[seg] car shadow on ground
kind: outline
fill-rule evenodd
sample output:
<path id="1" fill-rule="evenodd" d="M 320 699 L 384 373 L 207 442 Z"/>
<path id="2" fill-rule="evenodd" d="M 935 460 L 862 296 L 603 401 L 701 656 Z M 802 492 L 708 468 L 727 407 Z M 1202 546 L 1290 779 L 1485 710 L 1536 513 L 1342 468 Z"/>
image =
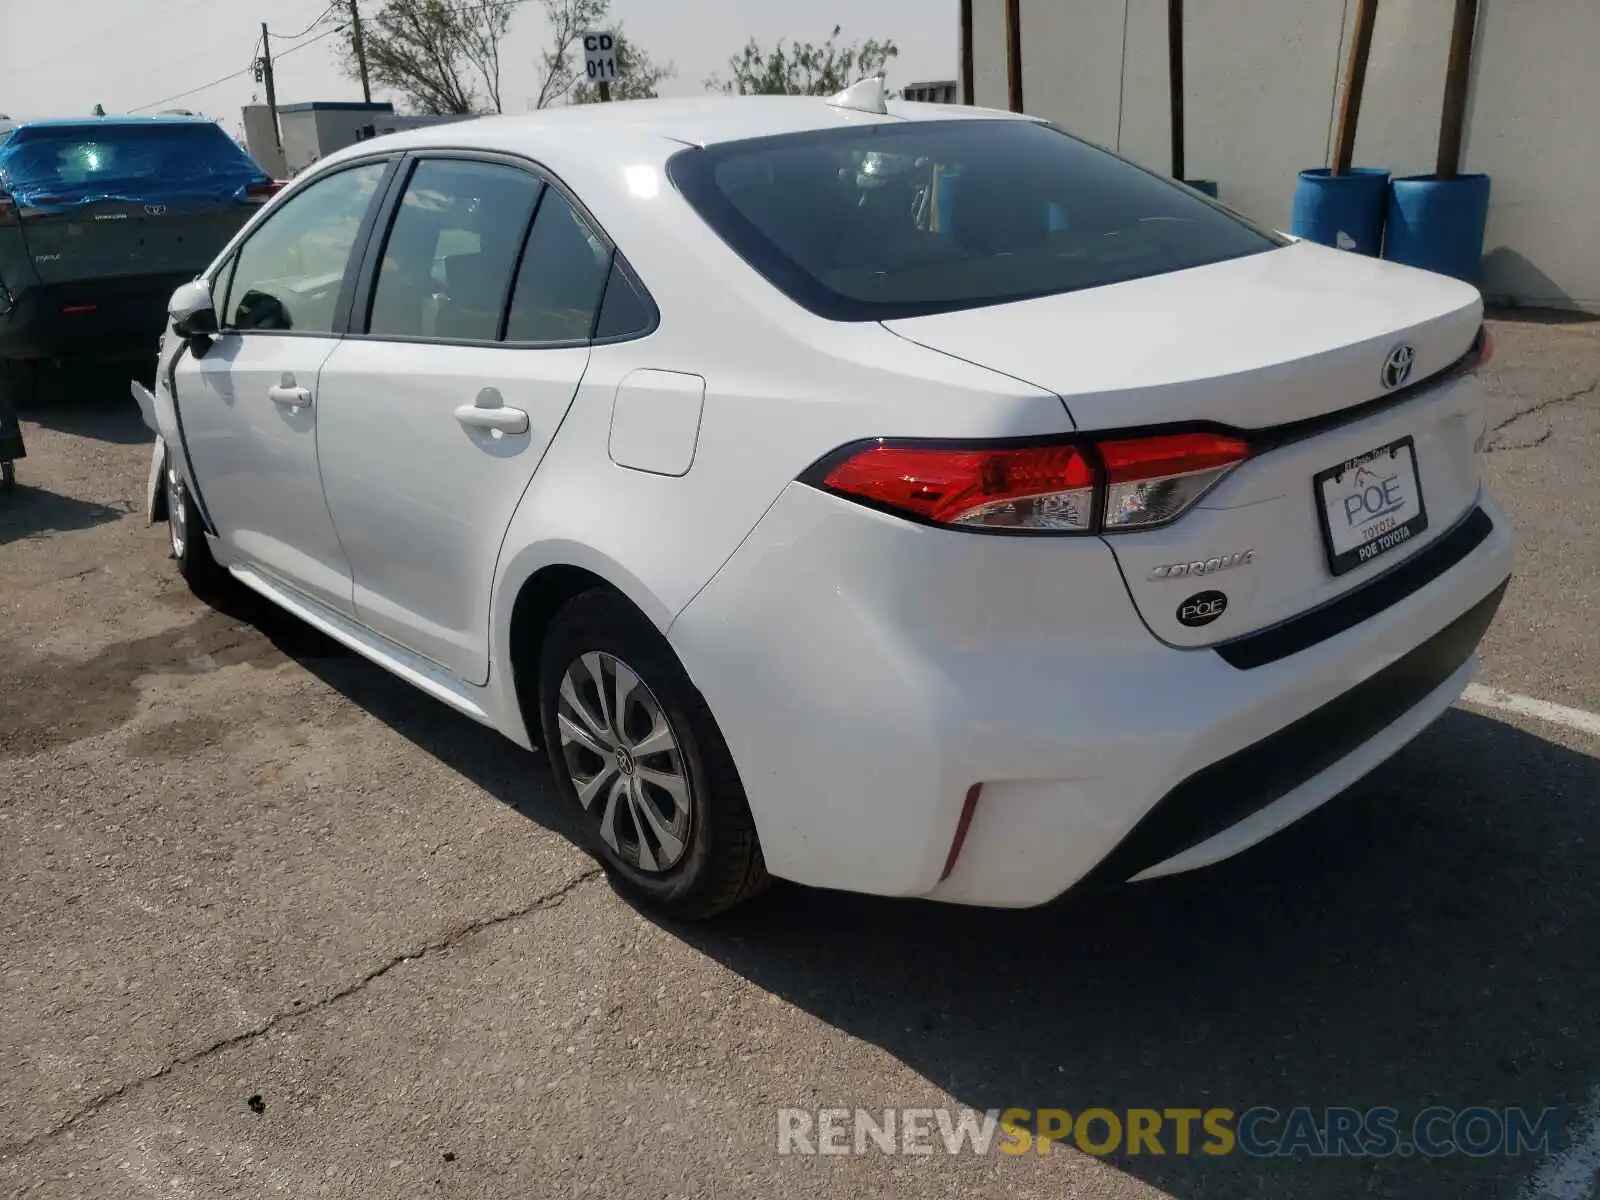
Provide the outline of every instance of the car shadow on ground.
<path id="1" fill-rule="evenodd" d="M 18 411 L 24 419 L 52 431 L 114 444 L 131 445 L 152 442 L 154 434 L 144 425 L 137 403 L 130 393 L 130 382 L 136 379 L 148 386 L 154 382 L 154 356 L 148 361 L 47 365 L 41 370 L 35 394 Z"/>
<path id="2" fill-rule="evenodd" d="M 282 652 L 353 703 L 520 814 L 576 844 L 579 840 L 576 824 L 558 796 L 543 756 L 522 749 L 501 735 L 425 695 L 241 585 L 226 585 L 205 597 L 208 604 L 235 620 L 250 624 Z"/>
<path id="3" fill-rule="evenodd" d="M 735 972 L 843 1031 L 882 1048 L 972 1108 L 1151 1108 L 1395 1106 L 1405 1124 L 1426 1106 L 1581 1106 L 1600 1073 L 1600 912 L 1592 803 L 1600 793 L 1600 762 L 1483 716 L 1455 709 L 1377 776 L 1254 851 L 1204 872 L 1079 896 L 1028 912 L 979 911 L 790 888 L 719 925 L 673 931 Z M 1114 1157 L 1118 1168 L 1177 1197 L 1512 1196 L 1537 1164 L 1528 1157 L 1329 1159 L 1176 1156 L 1169 1136 L 1166 1156 Z M 817 1107 L 893 1104 L 892 1098 L 796 1095 L 789 1103 Z"/>
<path id="4" fill-rule="evenodd" d="M 0 493 L 0 547 L 27 538 L 62 532 L 86 529 L 122 518 L 126 513 L 121 509 L 83 500 L 30 484 L 27 479 L 29 460 L 23 459 L 17 465 L 17 483 L 11 491 Z"/>
<path id="5" fill-rule="evenodd" d="M 717 922 L 669 931 L 730 970 L 834 1027 L 888 1052 L 971 1108 L 1149 1109 L 1395 1107 L 1406 1124 L 1428 1105 L 1577 1111 L 1600 1074 L 1600 861 L 1591 835 L 1600 761 L 1488 717 L 1454 709 L 1372 778 L 1253 851 L 1203 872 L 1081 895 L 1029 911 L 978 910 L 826 892 L 786 885 Z M 229 612 L 251 623 L 331 687 L 529 819 L 576 842 L 575 824 L 554 791 L 545 761 L 434 701 L 249 594 L 234 593 Z M 1169 1136 L 1166 1156 L 1112 1154 L 1116 1167 L 1183 1200 L 1217 1197 L 1513 1197 L 1539 1163 L 1532 1157 L 1275 1158 L 1178 1156 Z M 790 1103 L 815 1107 L 893 1104 L 893 1097 L 796 1095 Z"/>

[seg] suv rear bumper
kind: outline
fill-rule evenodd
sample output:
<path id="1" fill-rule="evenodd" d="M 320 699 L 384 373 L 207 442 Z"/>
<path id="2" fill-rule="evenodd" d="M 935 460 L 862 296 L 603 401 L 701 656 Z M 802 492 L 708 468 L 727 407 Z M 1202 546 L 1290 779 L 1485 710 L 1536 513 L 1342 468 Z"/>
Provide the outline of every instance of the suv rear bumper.
<path id="1" fill-rule="evenodd" d="M 10 311 L 0 312 L 0 358 L 39 359 L 88 354 L 98 358 L 154 357 L 157 341 L 166 325 L 168 303 L 174 290 L 194 277 L 182 272 L 32 285 L 13 298 Z"/>
<path id="2" fill-rule="evenodd" d="M 1241 670 L 1215 649 L 1180 650 L 1157 642 L 1134 611 L 1108 548 L 1098 539 L 1002 538 L 923 528 L 793 484 L 738 551 L 672 624 L 668 635 L 720 723 L 745 785 L 772 873 L 813 885 L 981 904 L 1023 906 L 1046 902 L 1083 879 L 1148 877 L 1213 862 L 1257 842 L 1349 786 L 1414 737 L 1458 697 L 1473 671 L 1472 655 L 1511 571 L 1511 540 L 1492 502 L 1480 502 L 1494 529 L 1457 562 L 1355 625 L 1293 653 Z M 976 783 L 979 797 L 964 821 L 965 798 Z"/>

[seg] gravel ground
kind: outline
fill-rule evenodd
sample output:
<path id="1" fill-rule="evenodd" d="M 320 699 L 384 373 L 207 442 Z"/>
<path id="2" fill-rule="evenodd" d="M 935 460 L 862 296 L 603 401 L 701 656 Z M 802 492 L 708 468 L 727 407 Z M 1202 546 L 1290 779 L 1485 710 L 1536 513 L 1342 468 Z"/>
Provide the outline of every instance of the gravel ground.
<path id="1" fill-rule="evenodd" d="M 775 1196 L 829 1190 L 854 1196 L 1521 1197 L 1540 1163 L 1532 1158 L 1263 1159 L 1192 1156 L 779 1156 L 775 1133 L 779 1107 L 1170 1107 L 1507 1105 L 1581 1107 L 1600 1081 L 1600 854 L 1595 853 L 1600 741 L 1556 726 L 1457 707 L 1374 778 L 1256 851 L 1214 869 L 1022 913 L 969 911 L 784 888 L 720 925 L 687 929 L 659 925 L 621 902 L 576 848 L 542 762 L 244 597 L 218 612 L 189 596 L 141 512 L 149 445 L 120 377 L 64 380 L 25 425 L 30 454 L 0 518 L 0 1193 L 45 1197 Z M 1522 540 L 1517 578 L 1485 646 L 1483 683 L 1566 705 L 1600 711 L 1600 653 L 1593 620 L 1600 562 L 1600 323 L 1499 321 L 1490 477 Z"/>

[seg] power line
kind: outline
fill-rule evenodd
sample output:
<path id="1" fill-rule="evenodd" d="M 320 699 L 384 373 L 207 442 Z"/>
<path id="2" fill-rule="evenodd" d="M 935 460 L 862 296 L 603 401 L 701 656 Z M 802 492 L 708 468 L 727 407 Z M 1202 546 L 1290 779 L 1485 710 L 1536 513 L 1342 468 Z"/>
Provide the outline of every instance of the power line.
<path id="1" fill-rule="evenodd" d="M 129 113 L 135 113 L 158 107 L 195 94 L 254 72 L 256 68 L 257 58 L 253 52 L 251 63 L 244 68 L 209 82 L 165 98 L 129 109 Z M 275 57 L 280 58 L 293 53 L 344 31 L 344 26 L 340 25 L 279 52 Z M 254 50 L 259 51 L 261 44 L 258 36 Z"/>
<path id="2" fill-rule="evenodd" d="M 329 37 L 344 33 L 347 25 L 341 24 L 296 45 L 276 53 L 275 58 L 281 59 L 283 57 L 308 47 Z"/>
<path id="3" fill-rule="evenodd" d="M 280 41 L 295 41 L 309 34 L 325 21 L 339 6 L 339 0 L 332 0 L 318 17 L 304 29 L 295 34 L 287 35 L 271 34 L 272 39 Z"/>
<path id="4" fill-rule="evenodd" d="M 135 113 L 158 107 L 179 99 L 187 97 L 250 73 L 255 69 L 255 63 L 253 59 L 251 64 L 240 70 L 212 81 L 162 99 L 129 109 L 129 113 Z"/>

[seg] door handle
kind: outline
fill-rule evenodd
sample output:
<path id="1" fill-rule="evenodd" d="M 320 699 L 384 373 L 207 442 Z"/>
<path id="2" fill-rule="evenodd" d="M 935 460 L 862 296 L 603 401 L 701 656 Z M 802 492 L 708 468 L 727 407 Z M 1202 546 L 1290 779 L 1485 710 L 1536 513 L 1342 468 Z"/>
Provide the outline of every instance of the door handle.
<path id="1" fill-rule="evenodd" d="M 530 426 L 528 414 L 524 410 L 505 406 L 501 394 L 495 388 L 485 388 L 478 394 L 475 404 L 458 406 L 454 411 L 455 419 L 465 427 L 489 430 L 503 434 L 525 434 Z"/>
<path id="2" fill-rule="evenodd" d="M 311 392 L 304 387 L 283 385 L 274 385 L 268 389 L 268 396 L 273 402 L 286 407 L 299 407 L 311 405 Z"/>

